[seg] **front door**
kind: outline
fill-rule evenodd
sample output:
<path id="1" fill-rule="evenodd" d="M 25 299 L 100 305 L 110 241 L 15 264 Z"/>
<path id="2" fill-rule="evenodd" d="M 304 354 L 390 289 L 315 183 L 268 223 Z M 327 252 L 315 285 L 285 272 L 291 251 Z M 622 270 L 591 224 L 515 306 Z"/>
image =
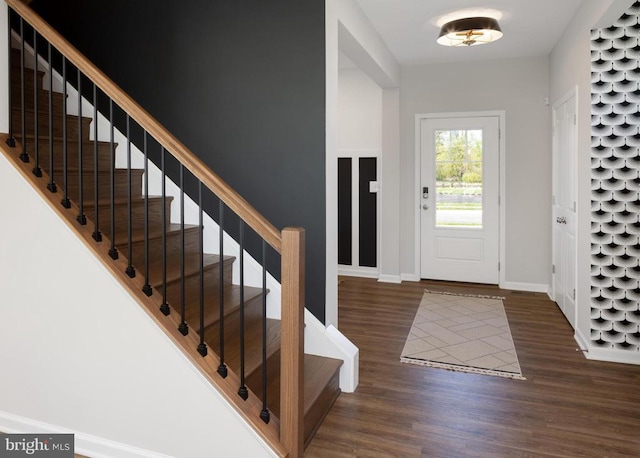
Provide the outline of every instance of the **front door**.
<path id="1" fill-rule="evenodd" d="M 421 168 L 420 196 L 421 250 L 421 278 L 456 281 L 497 284 L 499 278 L 499 116 L 461 118 L 434 118 L 422 119 L 420 123 L 420 146 Z"/>

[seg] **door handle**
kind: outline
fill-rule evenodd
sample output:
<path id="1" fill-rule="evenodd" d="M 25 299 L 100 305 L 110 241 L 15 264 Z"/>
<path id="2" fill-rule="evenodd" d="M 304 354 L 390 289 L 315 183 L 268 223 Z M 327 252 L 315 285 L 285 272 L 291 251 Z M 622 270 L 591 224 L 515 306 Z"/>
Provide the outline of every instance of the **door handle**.
<path id="1" fill-rule="evenodd" d="M 427 204 L 424 204 L 422 207 L 423 210 L 428 210 L 428 208 L 429 208 Z"/>

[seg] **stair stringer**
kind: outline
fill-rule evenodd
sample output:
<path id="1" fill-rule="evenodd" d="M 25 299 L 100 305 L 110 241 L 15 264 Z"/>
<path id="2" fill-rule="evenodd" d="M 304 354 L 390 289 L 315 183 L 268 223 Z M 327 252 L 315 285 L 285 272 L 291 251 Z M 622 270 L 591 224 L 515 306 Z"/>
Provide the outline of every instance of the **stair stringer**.
<path id="1" fill-rule="evenodd" d="M 214 450 L 222 456 L 277 456 L 146 312 L 91 250 L 61 218 L 4 155 L 0 153 L 0 213 L 5 215 L 0 230 L 0 367 L 4 367 L 0 383 L 0 392 L 4 394 L 0 414 L 0 430 L 7 432 L 75 433 L 77 452 L 92 456 L 149 457 L 158 456 L 206 457 Z"/>

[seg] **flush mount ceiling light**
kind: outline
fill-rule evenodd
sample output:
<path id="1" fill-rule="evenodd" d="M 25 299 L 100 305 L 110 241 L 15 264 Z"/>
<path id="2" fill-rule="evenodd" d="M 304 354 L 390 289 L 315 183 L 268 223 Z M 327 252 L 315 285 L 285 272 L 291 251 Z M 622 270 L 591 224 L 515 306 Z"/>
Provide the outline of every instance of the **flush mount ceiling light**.
<path id="1" fill-rule="evenodd" d="M 445 23 L 441 28 L 437 42 L 442 45 L 447 46 L 471 46 L 489 43 L 500 39 L 503 35 L 497 20 L 489 17 L 469 17 L 455 20 Z"/>

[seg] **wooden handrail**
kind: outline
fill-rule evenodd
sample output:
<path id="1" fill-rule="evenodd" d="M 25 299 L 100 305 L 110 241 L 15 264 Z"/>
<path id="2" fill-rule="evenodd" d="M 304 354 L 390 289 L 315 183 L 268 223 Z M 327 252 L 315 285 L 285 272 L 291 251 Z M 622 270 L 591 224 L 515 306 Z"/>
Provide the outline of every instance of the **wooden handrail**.
<path id="1" fill-rule="evenodd" d="M 28 22 L 32 27 L 86 76 L 156 140 L 171 154 L 185 166 L 188 170 L 216 195 L 247 224 L 280 254 L 282 244 L 280 232 L 275 227 L 183 144 L 100 70 L 72 45 L 57 32 L 22 0 L 6 0 L 7 4 Z"/>

